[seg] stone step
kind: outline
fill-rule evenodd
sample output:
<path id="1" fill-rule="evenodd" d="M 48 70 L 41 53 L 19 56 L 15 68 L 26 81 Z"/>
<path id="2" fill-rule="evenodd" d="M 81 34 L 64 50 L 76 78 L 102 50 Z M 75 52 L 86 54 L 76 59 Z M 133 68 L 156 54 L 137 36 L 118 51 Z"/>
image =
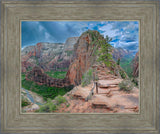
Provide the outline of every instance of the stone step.
<path id="1" fill-rule="evenodd" d="M 98 80 L 98 86 L 101 87 L 108 87 L 112 85 L 113 85 L 113 88 L 116 84 L 117 85 L 124 79 L 115 79 L 113 80 Z"/>
<path id="2" fill-rule="evenodd" d="M 95 108 L 103 108 L 112 109 L 111 104 L 110 106 L 108 97 L 100 95 L 100 94 L 96 95 L 95 95 L 92 100 L 92 107 Z"/>
<path id="3" fill-rule="evenodd" d="M 113 77 L 109 77 L 102 76 L 98 77 L 99 79 L 100 80 L 113 80 L 117 78 Z"/>
<path id="4" fill-rule="evenodd" d="M 91 90 L 93 86 L 93 84 L 91 84 L 85 87 L 77 86 L 77 90 L 72 94 L 73 98 L 77 99 L 86 100 L 86 99 L 90 93 Z"/>
<path id="5" fill-rule="evenodd" d="M 114 85 L 108 84 L 98 84 L 98 87 L 103 88 L 111 88 L 118 87 L 117 83 L 116 85 L 112 84 Z"/>

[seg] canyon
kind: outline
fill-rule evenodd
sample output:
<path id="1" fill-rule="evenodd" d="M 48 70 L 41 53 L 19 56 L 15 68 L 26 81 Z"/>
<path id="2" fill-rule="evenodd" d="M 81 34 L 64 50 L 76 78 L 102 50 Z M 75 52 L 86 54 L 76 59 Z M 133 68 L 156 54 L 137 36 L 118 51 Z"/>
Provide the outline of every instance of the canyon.
<path id="1" fill-rule="evenodd" d="M 101 37 L 97 31 L 91 31 L 83 33 L 80 37 L 71 37 L 67 39 L 65 43 L 38 43 L 34 46 L 28 46 L 22 49 L 21 57 L 22 73 L 25 74 L 25 81 L 32 81 L 39 85 L 46 85 L 49 87 L 56 87 L 60 88 L 69 86 L 74 84 L 74 88 L 70 91 L 64 95 L 70 105 L 68 108 L 64 103 L 56 112 L 69 112 L 73 113 L 76 112 L 80 113 L 87 112 L 98 112 L 102 113 L 107 112 L 112 113 L 119 112 L 130 113 L 139 111 L 139 89 L 134 86 L 131 92 L 120 91 L 119 83 L 129 78 L 127 74 L 121 66 L 116 63 L 118 59 L 122 59 L 123 57 L 127 57 L 127 55 L 131 55 L 131 51 L 124 50 L 121 48 L 113 48 L 112 53 L 113 58 L 114 59 L 110 60 L 111 66 L 107 66 L 103 63 L 97 61 L 98 56 L 95 54 L 97 49 L 99 49 L 94 41 L 93 35 L 96 35 L 97 39 Z M 139 72 L 138 61 L 138 52 L 132 60 L 133 76 L 137 77 Z M 88 70 L 92 70 L 92 78 L 90 83 L 86 86 L 82 86 L 82 80 L 85 74 Z M 63 78 L 58 78 L 50 77 L 53 75 L 47 75 L 49 71 L 58 72 L 67 72 Z M 91 93 L 91 91 L 96 81 L 98 84 L 98 93 L 95 87 Z"/>

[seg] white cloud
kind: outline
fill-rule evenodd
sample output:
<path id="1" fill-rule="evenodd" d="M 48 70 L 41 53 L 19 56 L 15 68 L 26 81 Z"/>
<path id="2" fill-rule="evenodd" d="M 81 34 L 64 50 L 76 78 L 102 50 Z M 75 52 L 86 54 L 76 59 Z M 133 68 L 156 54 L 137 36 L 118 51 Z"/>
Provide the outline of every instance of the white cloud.
<path id="1" fill-rule="evenodd" d="M 117 33 L 117 30 L 110 30 L 112 29 L 112 25 L 111 24 L 107 24 L 101 27 L 99 27 L 99 30 L 104 31 L 103 36 L 104 34 L 104 37 L 107 35 L 112 38 L 113 37 L 117 35 L 116 31 Z"/>
<path id="2" fill-rule="evenodd" d="M 44 27 L 41 25 L 39 25 L 39 31 L 42 32 L 40 31 L 44 30 Z"/>
<path id="3" fill-rule="evenodd" d="M 50 40 L 51 36 L 48 32 L 45 32 L 45 40 Z"/>

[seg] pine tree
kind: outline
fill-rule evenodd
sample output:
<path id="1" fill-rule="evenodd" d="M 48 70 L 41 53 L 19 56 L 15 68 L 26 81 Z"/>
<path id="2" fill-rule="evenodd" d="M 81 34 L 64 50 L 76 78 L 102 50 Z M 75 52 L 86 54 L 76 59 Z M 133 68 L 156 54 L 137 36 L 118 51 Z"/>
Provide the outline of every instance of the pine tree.
<path id="1" fill-rule="evenodd" d="M 99 47 L 98 54 L 99 56 L 98 61 L 102 61 L 105 65 L 109 67 L 110 65 L 111 67 L 111 62 L 110 61 L 112 60 L 112 56 L 111 51 L 112 51 L 112 47 L 109 43 L 112 39 L 107 36 L 105 36 L 107 37 L 101 40 L 99 40 Z"/>

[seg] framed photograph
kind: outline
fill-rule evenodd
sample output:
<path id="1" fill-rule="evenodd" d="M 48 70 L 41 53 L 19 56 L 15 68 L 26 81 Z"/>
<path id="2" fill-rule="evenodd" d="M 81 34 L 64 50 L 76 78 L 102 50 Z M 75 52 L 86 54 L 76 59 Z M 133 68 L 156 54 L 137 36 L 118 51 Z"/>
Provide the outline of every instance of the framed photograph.
<path id="1" fill-rule="evenodd" d="M 1 50 L 2 56 L 1 79 L 1 104 L 2 124 L 1 128 L 2 132 L 31 133 L 114 133 L 159 133 L 159 111 L 158 107 L 159 101 L 159 7 L 159 2 L 155 0 L 151 1 L 125 1 L 121 0 L 113 1 L 71 1 L 56 0 L 50 1 L 25 1 L 17 0 L 15 1 L 7 0 L 2 1 Z"/>

